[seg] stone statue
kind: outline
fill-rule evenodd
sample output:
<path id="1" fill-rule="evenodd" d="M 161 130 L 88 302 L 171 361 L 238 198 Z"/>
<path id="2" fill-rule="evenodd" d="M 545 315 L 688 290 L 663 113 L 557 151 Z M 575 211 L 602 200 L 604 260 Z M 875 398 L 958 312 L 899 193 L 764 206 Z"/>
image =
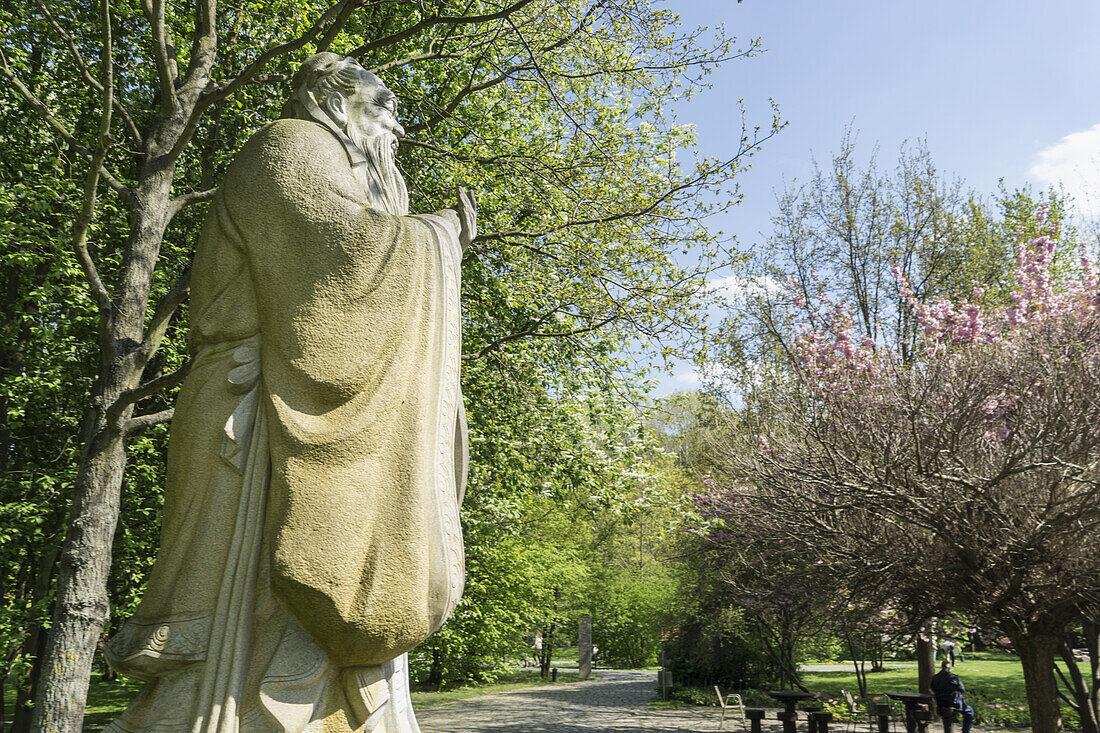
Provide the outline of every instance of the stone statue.
<path id="1" fill-rule="evenodd" d="M 138 611 L 107 644 L 104 654 L 116 671 L 149 680 L 143 692 L 107 730 L 272 733 L 359 731 L 414 733 L 419 730 L 409 704 L 407 653 L 444 623 L 462 595 L 464 556 L 458 514 L 466 472 L 465 422 L 459 385 L 460 341 L 459 281 L 461 252 L 476 234 L 474 199 L 460 188 L 457 210 L 410 217 L 406 187 L 393 157 L 403 130 L 396 120 L 396 96 L 352 59 L 322 52 L 301 64 L 282 118 L 257 132 L 233 161 L 212 204 L 195 255 L 190 311 L 193 364 L 180 394 L 171 433 L 160 552 Z"/>

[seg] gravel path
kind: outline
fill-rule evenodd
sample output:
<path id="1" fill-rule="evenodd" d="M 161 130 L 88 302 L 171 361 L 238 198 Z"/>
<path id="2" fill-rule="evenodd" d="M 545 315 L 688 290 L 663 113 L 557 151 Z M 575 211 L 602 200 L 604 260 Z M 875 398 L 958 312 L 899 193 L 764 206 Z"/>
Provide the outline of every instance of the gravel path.
<path id="1" fill-rule="evenodd" d="M 647 704 L 655 699 L 656 671 L 636 671 L 598 670 L 599 680 L 576 683 L 568 683 L 489 694 L 418 710 L 417 716 L 423 733 L 623 733 L 641 731 L 660 733 L 716 730 L 721 712 L 717 707 L 704 708 L 686 707 L 670 710 L 647 710 Z M 741 721 L 727 719 L 724 731 L 741 731 Z"/>

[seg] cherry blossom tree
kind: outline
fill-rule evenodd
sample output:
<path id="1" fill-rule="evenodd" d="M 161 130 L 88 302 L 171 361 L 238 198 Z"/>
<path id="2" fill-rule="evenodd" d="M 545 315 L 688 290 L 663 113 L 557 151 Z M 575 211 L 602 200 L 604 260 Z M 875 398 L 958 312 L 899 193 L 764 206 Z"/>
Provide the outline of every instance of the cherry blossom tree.
<path id="1" fill-rule="evenodd" d="M 894 268 L 900 299 L 919 324 L 917 348 L 908 358 L 869 337 L 853 336 L 857 322 L 845 303 L 790 294 L 789 302 L 804 323 L 790 350 L 791 368 L 784 390 L 773 391 L 767 405 L 746 405 L 726 449 L 724 492 L 747 496 L 781 539 L 804 550 L 838 584 L 914 620 L 960 613 L 1002 629 L 1021 656 L 1033 729 L 1038 733 L 1057 733 L 1062 727 L 1053 669 L 1063 630 L 1073 620 L 1094 615 L 1100 603 L 1100 320 L 1100 292 L 1091 260 L 1082 253 L 1078 264 L 1058 276 L 1053 266 L 1057 245 L 1052 228 L 1016 246 L 1015 287 L 1006 299 L 992 302 L 978 285 L 968 298 L 918 302 L 903 270 Z M 1082 714 L 1082 723 L 1095 731 L 1095 715 Z"/>

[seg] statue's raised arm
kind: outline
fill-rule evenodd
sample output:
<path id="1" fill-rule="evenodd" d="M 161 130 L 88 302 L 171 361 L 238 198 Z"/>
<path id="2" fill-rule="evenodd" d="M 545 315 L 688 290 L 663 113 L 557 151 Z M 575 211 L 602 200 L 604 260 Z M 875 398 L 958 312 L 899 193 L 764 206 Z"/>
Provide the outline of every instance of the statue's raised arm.
<path id="1" fill-rule="evenodd" d="M 150 680 L 143 692 L 108 730 L 133 732 L 172 729 L 229 733 L 362 730 L 406 733 L 418 731 L 409 703 L 406 652 L 439 628 L 457 604 L 463 588 L 463 552 L 457 510 L 466 474 L 465 425 L 459 388 L 460 340 L 459 280 L 462 251 L 477 236 L 474 196 L 460 189 L 456 209 L 410 217 L 407 190 L 394 158 L 402 130 L 393 93 L 354 60 L 323 52 L 302 63 L 282 119 L 262 128 L 243 148 L 226 173 L 201 235 L 193 268 L 190 341 L 195 360 L 177 404 L 170 443 L 161 547 L 140 607 L 106 647 L 108 660 L 118 671 Z"/>

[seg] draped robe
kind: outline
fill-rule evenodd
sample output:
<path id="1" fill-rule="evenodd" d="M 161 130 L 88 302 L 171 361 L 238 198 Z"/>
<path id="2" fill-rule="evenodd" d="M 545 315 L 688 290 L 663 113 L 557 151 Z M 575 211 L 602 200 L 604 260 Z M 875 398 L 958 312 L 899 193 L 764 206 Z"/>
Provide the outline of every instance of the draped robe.
<path id="1" fill-rule="evenodd" d="M 195 360 L 179 396 L 171 430 L 161 544 L 145 595 L 135 614 L 105 648 L 109 662 L 120 672 L 151 680 L 144 691 L 112 726 L 111 731 L 417 731 L 408 704 L 404 654 L 438 628 L 461 597 L 464 570 L 458 506 L 465 476 L 465 426 L 458 380 L 460 353 L 458 220 L 453 213 L 401 217 L 376 211 L 353 169 L 350 140 L 316 122 L 286 119 L 270 124 L 254 135 L 230 166 L 199 238 L 192 278 L 190 341 Z"/>

